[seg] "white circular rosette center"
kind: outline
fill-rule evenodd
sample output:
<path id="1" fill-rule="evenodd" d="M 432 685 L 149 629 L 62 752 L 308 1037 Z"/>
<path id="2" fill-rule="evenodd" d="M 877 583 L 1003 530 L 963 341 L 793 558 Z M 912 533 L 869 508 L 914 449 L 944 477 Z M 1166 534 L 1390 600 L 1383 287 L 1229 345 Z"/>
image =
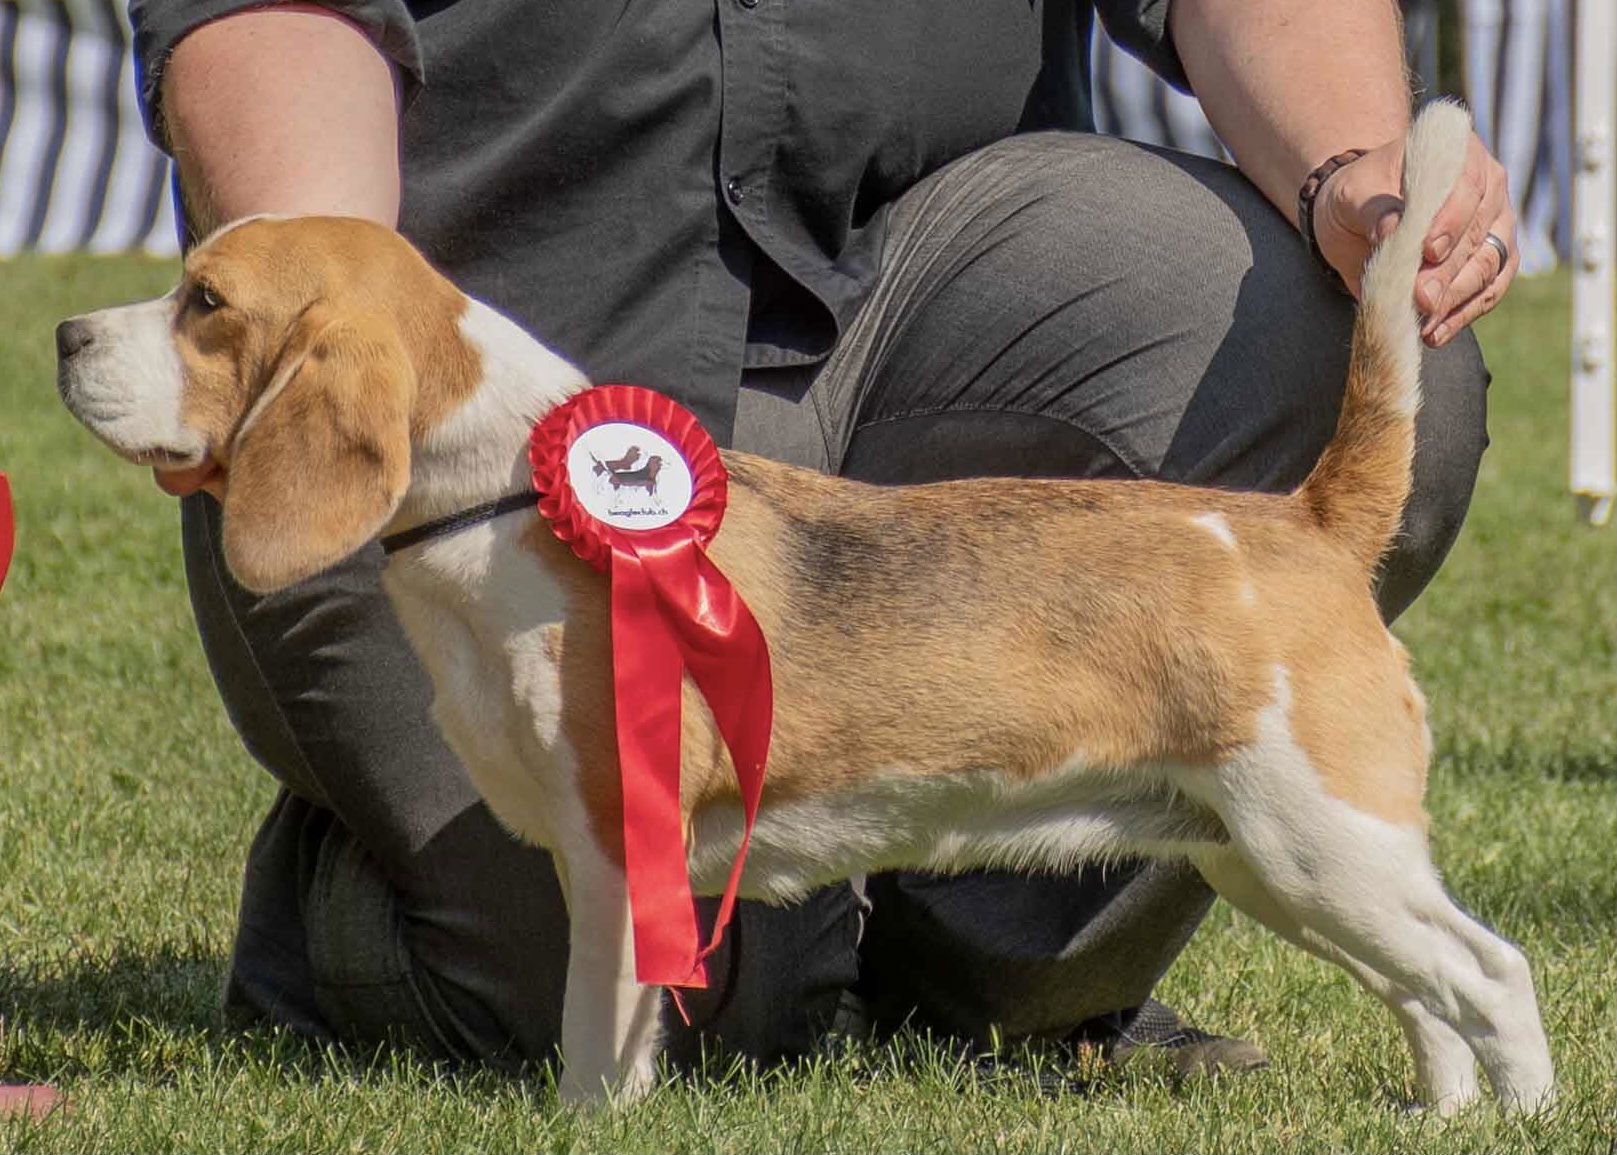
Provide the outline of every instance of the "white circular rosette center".
<path id="1" fill-rule="evenodd" d="M 656 530 L 677 521 L 690 505 L 693 497 L 693 477 L 686 460 L 667 438 L 650 428 L 627 422 L 607 422 L 587 428 L 570 446 L 567 457 L 567 479 L 578 501 L 588 513 L 602 523 L 628 531 Z"/>

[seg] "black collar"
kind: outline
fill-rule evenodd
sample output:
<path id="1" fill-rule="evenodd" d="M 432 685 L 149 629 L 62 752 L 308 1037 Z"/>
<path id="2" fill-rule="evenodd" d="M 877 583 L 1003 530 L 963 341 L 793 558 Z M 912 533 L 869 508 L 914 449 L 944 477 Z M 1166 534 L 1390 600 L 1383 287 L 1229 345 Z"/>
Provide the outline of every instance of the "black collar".
<path id="1" fill-rule="evenodd" d="M 534 508 L 538 498 L 537 492 L 531 490 L 522 493 L 512 494 L 382 538 L 381 543 L 385 555 L 389 555 L 434 537 L 443 536 L 489 521 L 504 514 L 525 508 Z"/>

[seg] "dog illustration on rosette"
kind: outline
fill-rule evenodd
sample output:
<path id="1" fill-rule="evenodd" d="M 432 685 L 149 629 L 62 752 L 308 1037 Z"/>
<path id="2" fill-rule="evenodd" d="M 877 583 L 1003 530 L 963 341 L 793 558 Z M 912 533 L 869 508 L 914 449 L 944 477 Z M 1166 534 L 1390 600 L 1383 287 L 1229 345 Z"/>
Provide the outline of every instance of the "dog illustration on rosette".
<path id="1" fill-rule="evenodd" d="M 599 479 L 613 494 L 615 506 L 622 497 L 631 496 L 636 489 L 642 491 L 647 499 L 662 507 L 657 495 L 657 481 L 663 465 L 663 457 L 653 454 L 640 468 L 614 467 L 611 463 L 601 462 L 605 474 Z M 624 456 L 631 460 L 638 455 L 638 449 L 632 449 Z"/>
<path id="2" fill-rule="evenodd" d="M 1188 859 L 1221 895 L 1279 935 L 1345 969 L 1393 1012 L 1408 1038 L 1424 1099 L 1450 1112 L 1479 1094 L 1478 1065 L 1503 1104 L 1533 1110 L 1551 1096 L 1552 1067 L 1527 960 L 1448 897 L 1429 856 L 1423 796 L 1430 746 L 1423 699 L 1372 601 L 1370 583 L 1408 497 L 1421 348 L 1411 297 L 1425 231 L 1461 170 L 1470 124 L 1458 106 L 1437 104 L 1418 117 L 1407 146 L 1404 219 L 1368 264 L 1339 429 L 1309 477 L 1290 495 L 1238 493 L 1156 483 L 987 479 L 878 489 L 727 451 L 728 509 L 707 553 L 750 607 L 773 656 L 774 722 L 761 803 L 739 886 L 743 896 L 784 901 L 841 876 L 888 869 L 1067 868 L 1086 858 L 1139 854 Z M 322 570 L 378 535 L 405 532 L 527 489 L 530 426 L 589 386 L 582 375 L 512 323 L 453 287 L 393 231 L 354 219 L 253 219 L 223 228 L 188 255 L 180 285 L 163 299 L 71 319 L 58 330 L 62 398 L 106 444 L 133 462 L 186 471 L 222 499 L 225 558 L 248 589 L 271 591 Z M 614 724 L 608 579 L 576 558 L 536 513 L 522 509 L 394 551 L 384 584 L 437 686 L 436 717 L 493 809 L 515 834 L 553 850 L 573 925 L 563 1030 L 565 1094 L 634 1096 L 654 1080 L 659 992 L 636 983 Z M 708 702 L 686 684 L 678 799 L 693 890 L 723 891 L 745 827 L 739 790 Z M 558 585 L 566 592 L 564 619 L 541 631 L 520 629 L 516 606 L 543 604 Z M 866 545 L 859 567 L 827 573 L 824 560 L 849 538 Z M 998 527 L 1038 524 L 1037 538 Z"/>
<path id="3" fill-rule="evenodd" d="M 633 469 L 641 454 L 641 449 L 636 445 L 630 445 L 619 458 L 604 461 L 593 457 L 595 473 L 601 477 L 617 474 Z"/>

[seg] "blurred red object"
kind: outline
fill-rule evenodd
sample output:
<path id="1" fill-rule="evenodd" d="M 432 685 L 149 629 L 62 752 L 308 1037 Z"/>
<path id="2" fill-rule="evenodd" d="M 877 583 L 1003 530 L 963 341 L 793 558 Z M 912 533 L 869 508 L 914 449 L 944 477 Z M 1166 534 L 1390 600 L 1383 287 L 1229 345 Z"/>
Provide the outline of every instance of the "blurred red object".
<path id="1" fill-rule="evenodd" d="M 26 1115 L 36 1119 L 43 1118 L 59 1106 L 65 1109 L 65 1105 L 56 1089 L 46 1084 L 0 1084 L 0 1121 L 17 1116 Z"/>
<path id="2" fill-rule="evenodd" d="M 14 525 L 13 508 L 8 481 L 4 473 L 0 473 L 0 586 L 3 586 L 14 546 Z"/>

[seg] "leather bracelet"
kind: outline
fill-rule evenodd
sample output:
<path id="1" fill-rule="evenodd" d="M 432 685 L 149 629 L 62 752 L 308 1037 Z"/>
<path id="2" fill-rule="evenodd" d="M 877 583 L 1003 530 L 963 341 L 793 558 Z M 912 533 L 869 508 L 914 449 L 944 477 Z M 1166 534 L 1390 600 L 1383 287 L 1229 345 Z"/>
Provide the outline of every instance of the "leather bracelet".
<path id="1" fill-rule="evenodd" d="M 1346 285 L 1339 273 L 1325 258 L 1318 244 L 1314 226 L 1314 211 L 1315 199 L 1326 181 L 1338 170 L 1365 155 L 1366 149 L 1351 149 L 1331 157 L 1313 170 L 1304 181 L 1299 189 L 1297 207 L 1298 226 L 1308 251 L 1325 270 L 1328 276 L 1339 290 L 1347 292 Z"/>

